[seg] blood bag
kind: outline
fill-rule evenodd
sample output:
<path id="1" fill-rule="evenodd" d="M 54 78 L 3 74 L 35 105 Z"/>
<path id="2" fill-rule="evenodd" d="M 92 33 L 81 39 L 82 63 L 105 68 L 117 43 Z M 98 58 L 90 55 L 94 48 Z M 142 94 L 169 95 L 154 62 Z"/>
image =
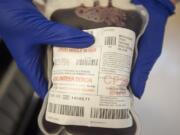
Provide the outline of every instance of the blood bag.
<path id="1" fill-rule="evenodd" d="M 135 6 L 126 0 L 102 0 L 97 1 L 87 0 L 78 1 L 72 0 L 70 5 L 68 2 L 60 0 L 48 0 L 45 6 L 47 17 L 53 21 L 63 24 L 72 26 L 89 33 L 94 36 L 95 40 L 94 44 L 87 48 L 78 48 L 48 47 L 47 52 L 47 76 L 49 83 L 49 91 L 45 99 L 39 118 L 39 125 L 43 132 L 47 134 L 74 135 L 94 135 L 98 134 L 105 135 L 120 135 L 139 134 L 139 123 L 133 108 L 133 95 L 129 84 L 130 76 L 137 54 L 137 46 L 138 40 L 143 33 L 147 24 L 148 19 L 148 15 L 145 9 L 141 6 Z"/>

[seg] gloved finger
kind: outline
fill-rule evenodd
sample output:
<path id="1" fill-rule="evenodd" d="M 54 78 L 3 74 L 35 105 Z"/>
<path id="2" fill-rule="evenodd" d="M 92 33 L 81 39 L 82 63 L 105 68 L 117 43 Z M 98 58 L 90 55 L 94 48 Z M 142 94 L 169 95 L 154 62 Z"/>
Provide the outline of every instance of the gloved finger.
<path id="1" fill-rule="evenodd" d="M 37 44 L 45 44 L 58 46 L 63 47 L 79 48 L 83 48 L 88 47 L 94 43 L 94 39 L 93 36 L 76 28 L 71 27 L 66 25 L 60 24 L 54 22 L 48 21 L 46 21 L 46 27 L 43 29 L 42 30 L 39 37 L 40 37 L 38 41 L 39 43 Z"/>
<path id="2" fill-rule="evenodd" d="M 157 59 L 160 55 L 162 50 L 162 45 L 164 33 L 165 26 L 162 26 L 158 28 L 159 33 L 148 29 L 152 28 L 152 26 L 150 26 L 154 24 L 149 24 L 144 34 L 141 38 L 138 47 L 138 55 L 133 71 L 132 71 L 130 84 L 132 88 L 134 95 L 139 98 L 143 95 L 146 84 L 147 79 L 150 72 Z"/>
<path id="3" fill-rule="evenodd" d="M 43 100 L 48 90 L 48 85 L 47 81 L 44 76 L 44 73 L 42 59 L 41 53 L 42 55 L 40 48 L 39 49 L 35 49 L 29 54 L 25 55 L 17 60 L 16 62 L 21 71 L 22 71 L 31 83 L 33 87 L 39 96 L 40 96 Z"/>

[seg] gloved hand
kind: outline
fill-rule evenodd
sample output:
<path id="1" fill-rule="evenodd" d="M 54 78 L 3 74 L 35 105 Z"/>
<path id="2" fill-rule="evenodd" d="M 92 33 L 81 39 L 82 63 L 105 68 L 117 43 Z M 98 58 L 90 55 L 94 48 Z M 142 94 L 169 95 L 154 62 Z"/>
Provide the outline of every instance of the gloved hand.
<path id="1" fill-rule="evenodd" d="M 77 29 L 67 26 L 58 24 L 54 22 L 48 21 L 36 8 L 33 4 L 31 0 L 0 0 L 0 36 L 5 42 L 8 48 L 15 60 L 18 66 L 21 70 L 27 77 L 30 81 L 38 94 L 42 98 L 44 98 L 48 88 L 47 82 L 44 76 L 43 68 L 42 63 L 43 60 L 42 55 L 42 45 L 47 44 L 52 44 L 57 46 L 64 47 L 80 48 L 87 47 L 92 44 L 93 44 L 94 40 L 92 36 Z"/>
<path id="2" fill-rule="evenodd" d="M 169 16 L 173 14 L 175 8 L 173 4 L 172 4 L 170 0 L 132 0 L 133 3 L 142 5 L 146 8 L 149 13 L 150 18 L 149 23 L 146 30 L 144 34 L 140 39 L 140 41 L 138 47 L 138 57 L 134 68 L 132 72 L 130 84 L 134 94 L 136 96 L 139 98 L 141 97 L 144 91 L 147 79 L 150 72 L 154 64 L 161 53 L 163 41 L 163 38 L 165 30 L 166 23 Z"/>

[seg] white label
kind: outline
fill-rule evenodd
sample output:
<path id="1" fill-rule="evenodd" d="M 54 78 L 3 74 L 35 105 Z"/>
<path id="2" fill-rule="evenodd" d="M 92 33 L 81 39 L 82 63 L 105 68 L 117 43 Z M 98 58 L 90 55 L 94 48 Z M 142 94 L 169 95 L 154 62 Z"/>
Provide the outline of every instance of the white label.
<path id="1" fill-rule="evenodd" d="M 124 128 L 132 126 L 132 118 L 130 114 L 131 102 L 130 92 L 127 88 L 129 81 L 132 61 L 135 41 L 135 33 L 132 31 L 124 28 L 114 27 L 105 27 L 107 28 L 102 28 L 87 30 L 85 30 L 95 36 L 95 43 L 91 47 L 83 49 L 64 48 L 60 48 L 54 47 L 53 52 L 53 60 L 54 64 L 52 72 L 52 78 L 53 86 L 49 93 L 48 104 L 46 114 L 46 120 L 52 122 L 63 125 L 74 125 L 95 127 L 114 128 Z"/>

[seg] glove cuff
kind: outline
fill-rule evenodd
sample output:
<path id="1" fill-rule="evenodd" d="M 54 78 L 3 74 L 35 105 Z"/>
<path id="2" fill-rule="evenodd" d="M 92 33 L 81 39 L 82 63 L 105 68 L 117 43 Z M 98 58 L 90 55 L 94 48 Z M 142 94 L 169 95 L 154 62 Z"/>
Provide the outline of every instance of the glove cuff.
<path id="1" fill-rule="evenodd" d="M 175 5 L 169 0 L 156 0 L 160 3 L 168 10 L 169 14 L 170 15 L 174 14 L 175 9 Z"/>

